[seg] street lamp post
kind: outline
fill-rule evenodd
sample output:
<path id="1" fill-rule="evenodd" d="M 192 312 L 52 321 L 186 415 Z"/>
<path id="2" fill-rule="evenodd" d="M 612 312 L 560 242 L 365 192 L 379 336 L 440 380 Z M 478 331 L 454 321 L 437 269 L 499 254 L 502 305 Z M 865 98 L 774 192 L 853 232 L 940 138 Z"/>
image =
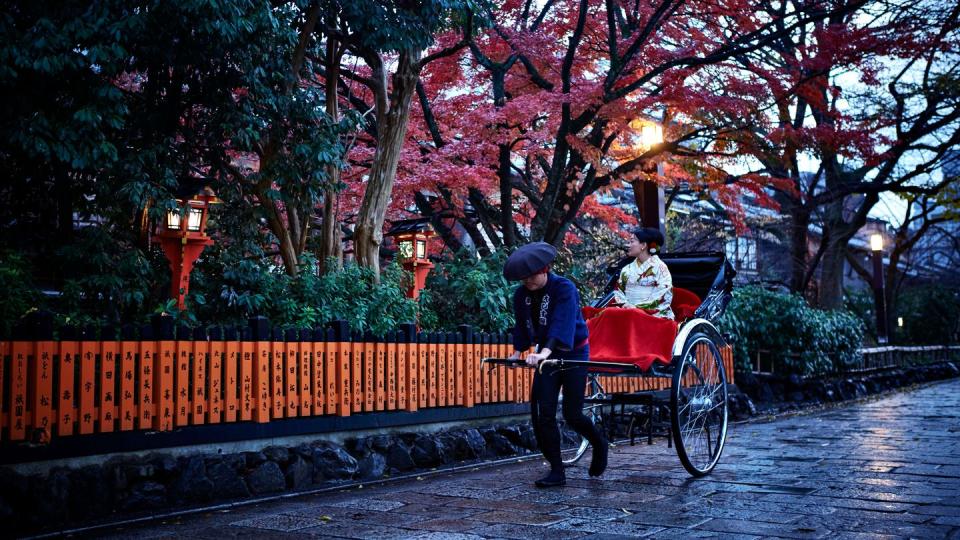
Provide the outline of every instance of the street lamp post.
<path id="1" fill-rule="evenodd" d="M 883 236 L 879 232 L 871 235 L 870 242 L 872 255 L 873 271 L 873 281 L 872 285 L 874 293 L 876 317 L 877 337 L 879 344 L 886 344 L 888 340 L 887 318 L 886 313 L 884 284 L 883 267 Z"/>
<path id="2" fill-rule="evenodd" d="M 664 191 L 662 187 L 655 182 L 646 180 L 632 182 L 635 200 L 640 216 L 642 226 L 664 230 L 665 216 Z M 641 119 L 636 119 L 630 122 L 630 127 L 639 133 L 639 148 L 641 152 L 646 152 L 655 146 L 663 143 L 663 131 L 661 126 L 657 123 Z M 653 164 L 644 168 L 644 172 L 655 174 L 663 174 L 659 164 Z"/>

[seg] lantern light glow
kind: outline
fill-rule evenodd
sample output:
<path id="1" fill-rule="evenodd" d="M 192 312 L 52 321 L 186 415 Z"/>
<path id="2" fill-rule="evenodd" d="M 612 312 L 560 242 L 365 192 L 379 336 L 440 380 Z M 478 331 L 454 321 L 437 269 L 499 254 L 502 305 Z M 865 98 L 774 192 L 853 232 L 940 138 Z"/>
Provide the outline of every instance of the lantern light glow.
<path id="1" fill-rule="evenodd" d="M 637 118 L 629 122 L 629 126 L 632 130 L 639 132 L 639 145 L 641 149 L 645 151 L 655 146 L 664 142 L 663 129 L 660 124 L 645 119 Z"/>
<path id="2" fill-rule="evenodd" d="M 181 216 L 178 210 L 169 210 L 167 213 L 166 228 L 169 230 L 179 230 L 181 227 Z"/>
<path id="3" fill-rule="evenodd" d="M 884 242 L 883 237 L 880 233 L 876 233 L 871 235 L 870 240 L 871 250 L 877 252 L 882 251 Z"/>
<path id="4" fill-rule="evenodd" d="M 641 129 L 641 145 L 645 148 L 650 148 L 663 142 L 663 133 L 660 125 L 649 123 L 643 125 Z"/>
<path id="5" fill-rule="evenodd" d="M 413 258 L 414 253 L 413 248 L 413 244 L 412 240 L 408 239 L 404 239 L 399 242 L 398 250 L 400 258 L 404 260 L 408 260 Z"/>
<path id="6" fill-rule="evenodd" d="M 195 207 L 190 207 L 188 211 L 187 222 L 187 229 L 192 232 L 198 232 L 201 230 L 201 226 L 203 213 L 203 209 Z"/>

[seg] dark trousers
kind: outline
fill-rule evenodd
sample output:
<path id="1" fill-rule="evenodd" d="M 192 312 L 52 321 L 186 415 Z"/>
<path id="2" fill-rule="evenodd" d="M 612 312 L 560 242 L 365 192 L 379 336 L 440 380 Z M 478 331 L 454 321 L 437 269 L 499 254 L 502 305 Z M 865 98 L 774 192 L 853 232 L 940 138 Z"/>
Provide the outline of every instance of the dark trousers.
<path id="1" fill-rule="evenodd" d="M 554 366 L 548 366 L 540 373 L 535 374 L 531 390 L 531 418 L 539 448 L 554 471 L 562 471 L 561 442 L 559 428 L 556 420 L 559 394 L 562 387 L 563 393 L 563 417 L 567 424 L 579 434 L 587 439 L 595 449 L 606 441 L 591 422 L 582 413 L 587 372 L 586 367 L 558 369 Z"/>

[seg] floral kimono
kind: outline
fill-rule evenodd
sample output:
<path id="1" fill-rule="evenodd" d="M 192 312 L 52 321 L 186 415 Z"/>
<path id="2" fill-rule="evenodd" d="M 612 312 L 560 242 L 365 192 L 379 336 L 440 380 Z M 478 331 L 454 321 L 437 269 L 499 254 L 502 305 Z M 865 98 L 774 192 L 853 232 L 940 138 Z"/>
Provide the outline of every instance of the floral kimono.
<path id="1" fill-rule="evenodd" d="M 642 264 L 636 259 L 622 269 L 619 278 L 619 290 L 615 291 L 614 299 L 625 306 L 654 311 L 653 315 L 670 319 L 675 319 L 671 306 L 673 295 L 672 277 L 666 264 L 658 256 L 654 255 Z"/>

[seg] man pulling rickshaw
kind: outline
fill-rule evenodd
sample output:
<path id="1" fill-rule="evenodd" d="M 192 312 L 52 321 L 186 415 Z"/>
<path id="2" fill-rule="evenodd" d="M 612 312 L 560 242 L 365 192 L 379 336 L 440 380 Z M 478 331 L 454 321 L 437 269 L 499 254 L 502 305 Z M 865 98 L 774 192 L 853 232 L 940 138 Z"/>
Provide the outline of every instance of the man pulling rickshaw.
<path id="1" fill-rule="evenodd" d="M 606 468 L 608 457 L 607 441 L 595 425 L 601 406 L 638 402 L 629 394 L 606 394 L 600 384 L 600 376 L 651 377 L 670 378 L 670 433 L 682 465 L 694 476 L 709 474 L 718 462 L 726 438 L 727 412 L 726 368 L 720 351 L 727 344 L 712 322 L 722 313 L 731 296 L 734 272 L 721 253 L 659 254 L 664 238 L 657 229 L 639 229 L 628 247 L 628 258 L 608 269 L 609 279 L 603 296 L 581 312 L 577 290 L 572 282 L 549 271 L 557 250 L 542 241 L 523 246 L 510 256 L 503 269 L 507 280 L 522 281 L 514 296 L 514 352 L 508 359 L 483 359 L 488 366 L 537 367 L 531 390 L 531 417 L 538 442 L 551 471 L 535 483 L 539 487 L 563 486 L 566 480 L 556 416 L 561 391 L 564 419 L 584 439 L 570 462 L 579 458 L 589 446 L 594 448 L 589 475 L 600 476 Z M 652 426 L 653 396 L 648 409 L 648 426 Z M 521 356 L 533 346 L 534 351 L 521 360 Z"/>

